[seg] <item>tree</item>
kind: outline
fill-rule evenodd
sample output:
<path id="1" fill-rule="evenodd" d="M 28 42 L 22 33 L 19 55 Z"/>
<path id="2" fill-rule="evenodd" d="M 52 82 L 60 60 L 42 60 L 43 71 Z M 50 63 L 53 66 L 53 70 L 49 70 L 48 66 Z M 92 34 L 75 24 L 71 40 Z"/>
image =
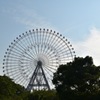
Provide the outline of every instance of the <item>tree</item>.
<path id="1" fill-rule="evenodd" d="M 58 95 L 56 95 L 56 91 L 54 90 L 41 90 L 37 91 L 35 90 L 32 92 L 27 91 L 26 89 L 18 84 L 16 84 L 12 81 L 13 80 L 6 76 L 0 76 L 0 100 L 59 100 Z"/>
<path id="2" fill-rule="evenodd" d="M 30 93 L 29 98 L 29 100 L 59 100 L 58 96 L 56 95 L 56 91 L 54 90 L 37 90 L 39 91 L 34 90 L 33 93 Z"/>
<path id="3" fill-rule="evenodd" d="M 29 93 L 29 92 L 25 90 L 26 89 L 18 84 L 16 84 L 12 81 L 13 80 L 6 76 L 0 76 L 0 100 L 28 100 L 26 98 Z"/>
<path id="4" fill-rule="evenodd" d="M 68 100 L 91 100 L 92 97 L 92 100 L 95 100 L 100 99 L 100 70 L 100 66 L 95 66 L 93 63 L 93 58 L 88 56 L 84 58 L 80 57 L 75 58 L 73 62 L 70 62 L 65 65 L 60 65 L 56 72 L 54 74 L 53 80 L 53 84 L 54 84 L 58 94 L 59 94 L 59 95 L 61 99 L 61 100 L 65 100 L 65 97 Z"/>

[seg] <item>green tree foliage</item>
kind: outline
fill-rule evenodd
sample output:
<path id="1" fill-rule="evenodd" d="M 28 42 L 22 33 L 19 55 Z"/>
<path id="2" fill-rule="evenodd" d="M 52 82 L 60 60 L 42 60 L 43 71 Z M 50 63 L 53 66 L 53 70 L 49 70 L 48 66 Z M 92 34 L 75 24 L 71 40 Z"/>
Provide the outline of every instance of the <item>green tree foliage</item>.
<path id="1" fill-rule="evenodd" d="M 6 76 L 0 76 L 0 100 L 24 100 L 24 98 L 26 98 L 27 94 L 28 96 L 28 92 L 24 89 L 25 88 L 19 85 L 14 83 L 11 79 Z"/>
<path id="2" fill-rule="evenodd" d="M 63 65 L 59 66 L 59 67 L 56 73 L 54 73 L 53 81 L 53 85 L 54 84 L 58 94 L 59 94 L 59 95 L 61 99 L 62 100 L 100 100 L 100 66 L 96 66 L 93 64 L 93 60 L 92 57 L 86 56 L 88 57 L 83 58 L 79 57 L 75 58 L 73 62 L 68 63 L 65 65 Z"/>
<path id="3" fill-rule="evenodd" d="M 0 76 L 0 100 L 59 100 L 57 94 L 56 96 L 56 91 L 54 90 L 46 91 L 48 90 L 42 90 L 38 91 L 34 90 L 31 94 L 29 91 L 25 90 L 25 88 L 19 85 L 14 83 L 11 79 L 6 76 Z"/>
<path id="4" fill-rule="evenodd" d="M 57 95 L 55 90 L 50 90 L 48 91 L 44 90 L 41 90 L 37 91 L 32 91 L 34 92 L 29 95 L 29 100 L 59 100 L 59 99 Z"/>

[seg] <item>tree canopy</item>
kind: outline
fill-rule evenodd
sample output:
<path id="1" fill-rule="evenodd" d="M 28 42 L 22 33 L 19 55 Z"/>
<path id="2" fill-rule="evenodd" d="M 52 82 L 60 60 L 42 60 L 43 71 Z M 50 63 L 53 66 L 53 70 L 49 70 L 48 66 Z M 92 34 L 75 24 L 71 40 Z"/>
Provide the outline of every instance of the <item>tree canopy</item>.
<path id="1" fill-rule="evenodd" d="M 36 91 L 36 90 L 32 92 L 34 93 L 30 93 L 29 98 L 28 100 L 59 100 L 59 99 L 58 95 L 57 95 L 55 90 L 40 90 Z"/>
<path id="2" fill-rule="evenodd" d="M 56 91 L 54 90 L 47 90 L 49 91 L 45 90 L 42 90 L 38 91 L 34 90 L 32 93 L 28 91 L 23 87 L 18 84 L 16 84 L 12 81 L 13 80 L 6 76 L 0 76 L 0 100 L 59 100 L 58 96 L 56 95 Z"/>
<path id="3" fill-rule="evenodd" d="M 6 76 L 0 76 L 0 100 L 24 100 L 24 97 L 25 99 L 28 93 L 28 91 L 26 91 L 24 87 L 23 87 L 18 84 L 16 84 L 12 81 L 13 80 Z"/>
<path id="4" fill-rule="evenodd" d="M 60 65 L 58 69 L 54 74 L 53 80 L 53 84 L 54 84 L 58 94 L 59 94 L 59 95 L 61 99 L 61 100 L 65 100 L 66 97 L 66 100 L 91 100 L 92 97 L 92 100 L 97 100 L 98 98 L 100 99 L 100 70 L 100 66 L 96 66 L 94 65 L 92 57 L 86 56 L 85 58 L 79 57 L 75 58 L 73 62 L 70 62 L 65 65 Z"/>

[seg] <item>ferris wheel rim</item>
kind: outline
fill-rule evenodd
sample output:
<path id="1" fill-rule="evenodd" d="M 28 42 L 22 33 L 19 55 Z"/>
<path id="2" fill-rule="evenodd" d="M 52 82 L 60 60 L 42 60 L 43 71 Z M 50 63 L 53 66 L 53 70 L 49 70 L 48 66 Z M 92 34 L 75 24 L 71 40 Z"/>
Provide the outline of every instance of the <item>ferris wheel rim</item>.
<path id="1" fill-rule="evenodd" d="M 39 60 L 41 60 L 43 63 L 43 68 L 48 75 L 48 76 L 51 80 L 51 73 L 55 72 L 52 70 L 57 70 L 58 66 L 63 63 L 63 60 L 68 60 L 69 58 L 69 61 L 74 59 L 75 55 L 74 53 L 75 53 L 74 49 L 71 47 L 73 46 L 69 44 L 71 43 L 67 41 L 67 39 L 60 34 L 48 29 L 39 29 L 34 30 L 34 28 L 32 31 L 30 30 L 24 34 L 23 32 L 21 36 L 20 34 L 18 38 L 17 36 L 16 38 L 11 44 L 7 50 L 4 57 L 3 69 L 5 69 L 5 74 L 11 77 L 11 75 L 13 79 L 18 81 L 20 80 L 26 80 L 30 79 L 30 75 L 29 74 L 33 72 L 30 71 L 34 70 L 34 68 Z M 26 42 L 28 46 L 25 49 L 25 45 L 24 42 Z M 18 65 L 15 64 L 19 62 L 19 66 L 24 68 L 19 68 Z M 19 78 L 22 74 L 23 78 L 24 79 L 19 79 Z M 29 71 L 28 74 L 25 75 L 25 71 Z M 16 76 L 18 74 L 20 76 L 16 78 Z M 17 73 L 16 75 L 13 70 L 17 72 Z M 20 75 L 17 71 L 19 71 L 20 70 Z M 63 56 L 60 60 L 60 58 L 63 54 Z M 32 68 L 30 68 L 27 66 L 31 66 Z M 57 47 L 61 50 L 56 49 Z M 13 66 L 15 66 L 14 70 L 13 67 Z M 39 38 L 39 42 L 37 42 L 38 40 Z M 64 56 L 64 54 L 66 55 L 68 56 Z M 23 40 L 27 39 L 26 40 L 26 41 Z M 13 62 L 15 63 L 13 64 L 12 62 Z M 33 68 L 32 65 L 33 65 L 34 65 Z M 25 77 L 28 76 L 28 78 Z M 33 40 L 33 45 L 32 43 Z M 60 45 L 62 44 L 63 46 Z M 63 50 L 66 49 L 65 51 Z M 50 61 L 51 58 L 51 63 Z M 13 61 L 14 60 L 15 60 L 17 61 Z M 59 45 L 58 43 L 59 41 Z M 34 47 L 34 51 L 33 49 Z M 60 63 L 61 61 L 62 63 Z M 49 74 L 50 72 L 50 76 Z M 32 37 L 33 36 L 35 37 Z M 52 44 L 53 43 L 55 44 Z M 41 51 L 43 52 L 40 52 Z M 33 52 L 35 53 L 32 53 Z M 26 65 L 25 64 L 26 62 Z M 26 83 L 27 85 L 27 82 Z"/>

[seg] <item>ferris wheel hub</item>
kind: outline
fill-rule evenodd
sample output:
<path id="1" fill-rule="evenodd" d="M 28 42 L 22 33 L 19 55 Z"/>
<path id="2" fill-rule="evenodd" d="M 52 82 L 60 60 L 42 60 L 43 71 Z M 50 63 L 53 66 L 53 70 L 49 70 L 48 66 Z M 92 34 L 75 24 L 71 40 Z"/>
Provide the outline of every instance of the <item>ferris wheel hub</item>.
<path id="1" fill-rule="evenodd" d="M 37 66 L 42 66 L 42 62 L 40 61 L 38 61 L 37 64 Z"/>

